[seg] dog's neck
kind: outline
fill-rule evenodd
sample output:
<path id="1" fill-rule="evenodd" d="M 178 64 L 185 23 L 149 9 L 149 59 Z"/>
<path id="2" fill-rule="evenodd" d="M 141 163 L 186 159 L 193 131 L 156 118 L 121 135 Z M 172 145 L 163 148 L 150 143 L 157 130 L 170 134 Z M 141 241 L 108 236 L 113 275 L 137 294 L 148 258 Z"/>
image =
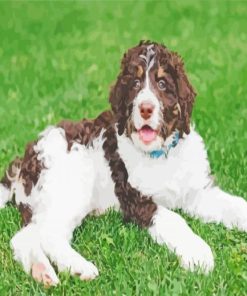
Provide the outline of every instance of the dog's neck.
<path id="1" fill-rule="evenodd" d="M 169 151 L 177 146 L 181 137 L 180 138 L 180 134 L 179 130 L 176 129 L 176 130 L 172 132 L 170 136 L 169 135 L 162 146 L 161 144 L 159 149 L 157 146 L 157 149 L 146 151 L 142 150 L 140 146 L 135 145 L 133 139 L 125 134 L 118 136 L 118 138 L 121 142 L 121 143 L 125 142 L 129 144 L 128 145 L 134 146 L 137 152 L 142 153 L 151 158 L 156 159 L 160 158 L 163 156 L 168 157 Z M 115 130 L 117 131 L 118 129 L 117 124 L 115 124 Z"/>
<path id="2" fill-rule="evenodd" d="M 165 144 L 162 148 L 158 150 L 154 150 L 149 153 L 150 157 L 153 158 L 158 158 L 162 156 L 168 157 L 168 154 L 171 149 L 176 147 L 178 143 L 180 138 L 179 131 L 177 130 L 173 132 L 171 136 L 169 136 L 165 143 Z"/>

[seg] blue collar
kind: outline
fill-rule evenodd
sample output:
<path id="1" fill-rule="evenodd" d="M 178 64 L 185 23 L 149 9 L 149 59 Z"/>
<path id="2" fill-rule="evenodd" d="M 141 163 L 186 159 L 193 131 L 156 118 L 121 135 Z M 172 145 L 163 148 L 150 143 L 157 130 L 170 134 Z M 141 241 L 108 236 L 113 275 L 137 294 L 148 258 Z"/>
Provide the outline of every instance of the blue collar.
<path id="1" fill-rule="evenodd" d="M 151 158 L 158 158 L 164 155 L 165 155 L 166 159 L 171 148 L 173 148 L 177 146 L 179 139 L 179 131 L 176 131 L 173 136 L 172 142 L 163 148 L 159 150 L 154 150 L 151 152 L 149 154 Z"/>

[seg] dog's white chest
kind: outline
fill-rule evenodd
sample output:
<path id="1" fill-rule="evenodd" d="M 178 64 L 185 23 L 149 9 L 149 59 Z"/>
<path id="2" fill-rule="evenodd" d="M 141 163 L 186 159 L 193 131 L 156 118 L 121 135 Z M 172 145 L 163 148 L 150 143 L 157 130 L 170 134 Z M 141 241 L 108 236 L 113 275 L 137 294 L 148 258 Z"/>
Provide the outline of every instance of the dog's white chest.
<path id="1" fill-rule="evenodd" d="M 169 168 L 169 161 L 167 166 L 166 163 L 167 161 L 162 159 L 152 160 L 147 158 L 135 164 L 137 165 L 128 170 L 129 174 L 129 181 L 134 187 L 138 186 L 144 192 L 150 194 L 157 194 L 161 193 L 164 189 L 170 187 L 171 189 L 174 178 L 178 179 L 177 170 L 174 166 Z M 130 163 L 128 166 L 131 167 Z"/>
<path id="2" fill-rule="evenodd" d="M 160 204 L 162 204 L 172 208 L 179 205 L 179 198 L 182 198 L 181 185 L 185 180 L 186 172 L 183 171 L 183 161 L 177 157 L 172 156 L 172 155 L 167 158 L 163 157 L 156 159 L 152 159 L 147 155 L 140 153 L 131 145 L 127 142 L 122 142 L 120 139 L 119 144 L 119 153 L 124 162 L 128 172 L 129 177 L 128 182 L 135 188 L 141 191 L 143 194 L 152 196 L 154 200 Z"/>
<path id="3" fill-rule="evenodd" d="M 130 140 L 123 136 L 118 138 L 119 153 L 124 162 L 127 169 L 129 178 L 128 180 L 133 187 L 141 191 L 143 194 L 151 196 L 156 203 L 161 204 L 167 207 L 172 208 L 181 207 L 181 204 L 187 199 L 193 197 L 193 192 L 199 188 L 206 186 L 208 179 L 208 165 L 205 151 L 200 137 L 193 130 L 190 136 L 183 140 L 174 148 L 169 151 L 168 157 L 162 156 L 156 159 L 151 158 L 150 156 L 140 152 L 131 142 Z"/>

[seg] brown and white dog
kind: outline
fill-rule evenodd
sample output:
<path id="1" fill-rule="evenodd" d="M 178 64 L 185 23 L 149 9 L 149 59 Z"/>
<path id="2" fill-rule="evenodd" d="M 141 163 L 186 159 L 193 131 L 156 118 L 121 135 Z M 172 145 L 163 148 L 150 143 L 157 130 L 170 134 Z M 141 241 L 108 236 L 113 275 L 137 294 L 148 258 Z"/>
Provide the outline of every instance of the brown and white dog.
<path id="1" fill-rule="evenodd" d="M 57 126 L 51 126 L 42 133 L 37 141 L 28 145 L 23 159 L 16 159 L 10 166 L 0 185 L 0 206 L 2 207 L 15 196 L 15 201 L 21 212 L 25 226 L 12 238 L 11 243 L 15 258 L 22 264 L 26 272 L 31 272 L 35 279 L 49 285 L 56 285 L 59 281 L 51 263 L 55 264 L 59 271 L 67 270 L 73 275 L 78 275 L 83 279 L 94 279 L 98 274 L 97 268 L 85 259 L 70 246 L 73 231 L 89 213 L 96 211 L 102 213 L 111 207 L 121 210 L 125 220 L 134 222 L 142 227 L 146 227 L 154 240 L 177 254 L 183 267 L 192 270 L 198 269 L 206 273 L 213 269 L 214 261 L 211 249 L 202 239 L 193 232 L 180 215 L 172 211 L 179 208 L 190 215 L 199 218 L 203 221 L 222 223 L 229 228 L 236 227 L 242 231 L 247 231 L 247 203 L 244 199 L 225 193 L 211 182 L 210 170 L 205 147 L 202 139 L 190 124 L 190 120 L 195 93 L 185 73 L 181 58 L 162 45 L 148 41 L 141 43 L 124 54 L 121 65 L 121 71 L 110 93 L 110 101 L 113 111 L 106 111 L 94 120 L 82 120 L 76 123 L 64 121 Z"/>

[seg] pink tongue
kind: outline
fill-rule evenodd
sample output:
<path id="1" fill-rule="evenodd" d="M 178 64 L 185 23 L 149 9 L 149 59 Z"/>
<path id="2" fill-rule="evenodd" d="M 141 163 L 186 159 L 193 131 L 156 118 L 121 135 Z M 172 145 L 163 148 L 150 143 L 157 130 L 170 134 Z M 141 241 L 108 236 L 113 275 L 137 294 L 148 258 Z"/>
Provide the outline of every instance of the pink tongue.
<path id="1" fill-rule="evenodd" d="M 156 131 L 151 129 L 152 128 L 145 128 L 145 127 L 140 130 L 139 131 L 139 136 L 143 142 L 152 142 L 156 137 L 157 133 Z"/>

